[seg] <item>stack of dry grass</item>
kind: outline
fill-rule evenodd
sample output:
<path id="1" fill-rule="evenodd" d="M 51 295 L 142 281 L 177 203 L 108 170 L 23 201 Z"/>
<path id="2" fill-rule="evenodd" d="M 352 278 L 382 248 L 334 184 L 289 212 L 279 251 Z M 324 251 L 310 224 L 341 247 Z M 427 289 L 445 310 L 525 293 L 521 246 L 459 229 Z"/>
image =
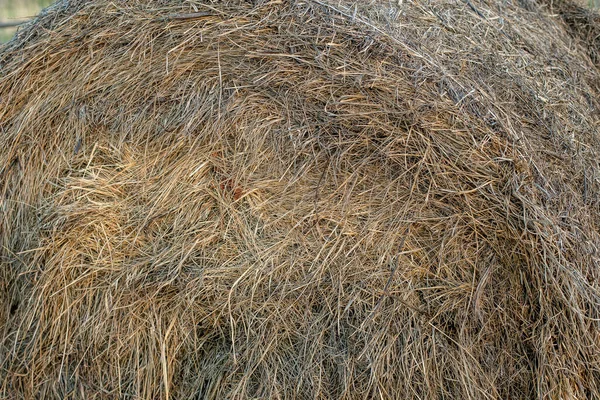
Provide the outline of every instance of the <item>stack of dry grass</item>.
<path id="1" fill-rule="evenodd" d="M 455 1 L 227 0 L 70 1 L 53 6 L 0 51 L 0 397 L 13 398 L 400 399 L 583 399 L 600 397 L 600 271 L 599 68 L 597 53 L 598 16 L 564 1 Z"/>

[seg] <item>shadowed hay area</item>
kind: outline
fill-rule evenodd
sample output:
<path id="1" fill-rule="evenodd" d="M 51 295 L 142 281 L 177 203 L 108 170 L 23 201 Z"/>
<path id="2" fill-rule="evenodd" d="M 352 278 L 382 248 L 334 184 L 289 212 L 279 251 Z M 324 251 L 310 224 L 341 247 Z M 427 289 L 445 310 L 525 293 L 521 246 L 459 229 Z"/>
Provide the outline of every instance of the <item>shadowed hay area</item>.
<path id="1" fill-rule="evenodd" d="M 0 397 L 14 399 L 595 399 L 600 398 L 599 123 L 598 15 L 565 1 L 499 0 L 372 1 L 304 0 L 242 1 L 178 0 L 70 1 L 53 5 L 0 50 Z"/>

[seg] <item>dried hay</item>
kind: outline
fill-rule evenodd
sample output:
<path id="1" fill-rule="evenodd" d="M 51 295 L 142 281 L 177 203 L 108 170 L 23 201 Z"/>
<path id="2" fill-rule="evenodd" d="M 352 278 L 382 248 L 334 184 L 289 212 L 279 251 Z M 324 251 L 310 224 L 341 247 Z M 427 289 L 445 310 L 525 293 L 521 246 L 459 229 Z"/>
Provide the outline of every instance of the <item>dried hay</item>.
<path id="1" fill-rule="evenodd" d="M 507 399 L 527 398 L 562 399 L 600 398 L 600 273 L 598 257 L 600 213 L 598 35 L 598 16 L 577 8 L 578 19 L 564 14 L 571 3 L 556 1 L 366 1 L 359 4 L 339 0 L 209 1 L 205 0 L 69 1 L 53 6 L 0 51 L 0 325 L 0 393 L 3 398 L 118 398 Z"/>

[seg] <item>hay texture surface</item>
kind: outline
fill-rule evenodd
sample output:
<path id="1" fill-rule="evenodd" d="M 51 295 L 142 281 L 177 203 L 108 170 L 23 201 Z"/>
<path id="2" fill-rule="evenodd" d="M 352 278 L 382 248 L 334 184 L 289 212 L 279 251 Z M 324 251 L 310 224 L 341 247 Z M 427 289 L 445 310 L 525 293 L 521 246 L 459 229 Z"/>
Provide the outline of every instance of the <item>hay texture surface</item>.
<path id="1" fill-rule="evenodd" d="M 70 1 L 54 5 L 0 49 L 0 397 L 10 399 L 600 399 L 599 122 L 598 16 L 564 1 L 507 0 L 364 1 L 312 0 L 241 1 L 180 0 Z"/>

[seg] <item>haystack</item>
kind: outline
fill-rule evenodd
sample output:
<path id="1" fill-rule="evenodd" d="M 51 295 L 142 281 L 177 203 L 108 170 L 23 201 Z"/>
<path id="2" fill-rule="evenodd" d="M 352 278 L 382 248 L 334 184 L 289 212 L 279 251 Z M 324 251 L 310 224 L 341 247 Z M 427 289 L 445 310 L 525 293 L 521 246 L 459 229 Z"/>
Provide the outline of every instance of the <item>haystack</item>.
<path id="1" fill-rule="evenodd" d="M 598 16 L 565 1 L 505 0 L 366 1 L 318 0 L 127 0 L 62 0 L 24 28 L 0 53 L 0 397 L 10 399 L 600 399 L 600 217 Z"/>

